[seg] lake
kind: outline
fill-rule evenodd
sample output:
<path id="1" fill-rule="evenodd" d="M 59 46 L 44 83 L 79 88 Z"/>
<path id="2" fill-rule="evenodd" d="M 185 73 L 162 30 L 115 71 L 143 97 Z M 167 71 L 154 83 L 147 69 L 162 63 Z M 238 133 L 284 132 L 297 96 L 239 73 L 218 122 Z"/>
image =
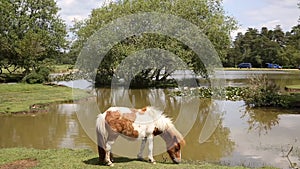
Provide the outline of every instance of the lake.
<path id="1" fill-rule="evenodd" d="M 168 95 L 171 89 L 145 89 L 125 90 L 121 88 L 113 89 L 102 88 L 94 90 L 95 97 L 88 100 L 70 104 L 63 104 L 51 105 L 48 113 L 28 116 L 4 116 L 0 117 L 0 147 L 26 147 L 42 149 L 57 148 L 87 148 L 96 151 L 95 136 L 95 121 L 97 114 L 103 111 L 112 105 L 135 107 L 143 107 L 146 105 L 154 105 L 160 108 L 169 116 L 173 118 L 175 124 L 179 131 L 185 135 L 186 145 L 183 149 L 182 155 L 184 160 L 197 160 L 218 163 L 226 165 L 241 165 L 251 167 L 258 167 L 268 165 L 275 166 L 281 168 L 289 168 L 292 163 L 300 164 L 300 136 L 299 132 L 300 124 L 300 118 L 299 109 L 291 110 L 269 109 L 250 109 L 245 106 L 243 101 L 200 100 L 196 98 L 181 98 Z M 134 158 L 138 152 L 139 144 L 126 141 L 119 137 L 112 150 L 118 155 Z M 273 78 L 281 86 L 293 84 L 300 84 L 299 73 L 287 73 L 279 71 L 263 72 Z M 247 84 L 247 77 L 250 75 L 248 71 L 226 71 L 226 85 L 233 86 L 243 86 Z M 166 157 L 165 150 L 165 146 L 160 138 L 157 138 L 154 143 L 154 149 L 155 158 L 162 160 Z M 88 88 L 89 84 L 78 81 L 72 84 L 81 88 Z M 292 152 L 285 158 L 292 146 L 293 148 Z M 262 72 L 257 71 L 253 73 L 261 74 Z M 68 85 L 72 83 L 61 82 Z M 128 152 L 127 149 L 134 149 Z"/>

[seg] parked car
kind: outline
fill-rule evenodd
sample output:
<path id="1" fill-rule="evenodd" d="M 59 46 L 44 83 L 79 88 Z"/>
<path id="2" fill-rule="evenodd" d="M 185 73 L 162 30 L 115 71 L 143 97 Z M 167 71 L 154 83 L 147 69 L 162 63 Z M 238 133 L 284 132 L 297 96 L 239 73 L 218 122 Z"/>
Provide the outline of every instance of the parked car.
<path id="1" fill-rule="evenodd" d="M 279 64 L 265 63 L 267 64 L 267 68 L 273 68 L 278 69 L 282 69 L 282 66 L 278 65 Z"/>
<path id="2" fill-rule="evenodd" d="M 238 66 L 238 68 L 252 68 L 252 64 L 250 63 L 240 63 Z"/>
<path id="3" fill-rule="evenodd" d="M 282 69 L 282 66 L 278 65 L 279 64 L 274 64 L 273 67 L 277 69 Z"/>

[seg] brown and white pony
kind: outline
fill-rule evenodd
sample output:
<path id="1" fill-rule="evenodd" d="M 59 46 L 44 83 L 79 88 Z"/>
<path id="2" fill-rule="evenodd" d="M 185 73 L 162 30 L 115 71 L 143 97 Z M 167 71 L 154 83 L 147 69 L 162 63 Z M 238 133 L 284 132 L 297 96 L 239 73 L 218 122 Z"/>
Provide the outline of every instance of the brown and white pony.
<path id="1" fill-rule="evenodd" d="M 150 162 L 155 163 L 153 156 L 153 137 L 159 135 L 166 143 L 167 151 L 170 157 L 174 163 L 178 164 L 181 160 L 181 148 L 182 144 L 185 144 L 184 140 L 182 136 L 174 126 L 170 118 L 166 117 L 162 112 L 152 107 L 146 107 L 142 109 L 135 109 L 124 107 L 111 107 L 102 114 L 99 114 L 97 118 L 96 124 L 96 128 L 98 148 L 99 158 L 100 162 L 104 162 L 111 167 L 113 164 L 112 162 L 111 147 L 119 135 L 123 136 L 129 140 L 134 140 L 141 139 L 142 141 L 140 151 L 137 156 L 139 160 L 144 158 L 142 156 L 147 140 L 149 140 L 148 149 L 149 147 L 149 152 L 148 157 Z"/>

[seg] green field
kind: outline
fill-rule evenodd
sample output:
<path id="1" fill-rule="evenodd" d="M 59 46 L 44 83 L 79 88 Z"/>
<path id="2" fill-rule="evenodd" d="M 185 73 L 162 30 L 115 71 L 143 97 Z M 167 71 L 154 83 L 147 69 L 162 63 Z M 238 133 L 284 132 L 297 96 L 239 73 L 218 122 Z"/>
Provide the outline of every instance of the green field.
<path id="1" fill-rule="evenodd" d="M 289 72 L 300 73 L 300 70 L 298 69 L 282 69 L 266 68 L 249 68 L 251 69 L 247 68 L 241 68 L 227 67 L 222 68 L 227 71 L 284 71 Z"/>
<path id="2" fill-rule="evenodd" d="M 290 85 L 286 86 L 287 89 L 291 89 L 300 90 L 300 85 Z"/>
<path id="3" fill-rule="evenodd" d="M 79 149 L 80 150 L 62 149 L 43 150 L 20 148 L 12 148 L 8 149 L 0 149 L 0 169 L 13 168 L 21 168 L 27 165 L 39 169 L 51 169 L 55 168 L 62 169 L 83 169 L 110 168 L 110 167 L 99 165 L 97 157 L 97 154 L 89 150 L 85 150 Z M 138 168 L 149 169 L 158 169 L 162 168 L 167 169 L 228 169 L 247 169 L 244 167 L 234 167 L 222 166 L 200 162 L 187 162 L 183 161 L 180 165 L 173 164 L 169 161 L 165 162 L 157 162 L 157 164 L 152 164 L 150 163 L 122 157 L 115 157 L 115 166 L 111 168 L 136 169 Z M 269 167 L 264 167 L 264 169 L 273 169 L 275 168 Z"/>
<path id="4" fill-rule="evenodd" d="M 49 103 L 56 103 L 77 100 L 83 98 L 89 97 L 90 94 L 83 90 L 75 89 L 59 86 L 54 86 L 38 84 L 26 84 L 20 83 L 16 84 L 0 84 L 0 91 L 1 95 L 0 100 L 0 112 L 3 113 L 27 112 L 34 108 L 38 107 L 32 105 L 39 105 L 39 109 L 40 108 Z"/>

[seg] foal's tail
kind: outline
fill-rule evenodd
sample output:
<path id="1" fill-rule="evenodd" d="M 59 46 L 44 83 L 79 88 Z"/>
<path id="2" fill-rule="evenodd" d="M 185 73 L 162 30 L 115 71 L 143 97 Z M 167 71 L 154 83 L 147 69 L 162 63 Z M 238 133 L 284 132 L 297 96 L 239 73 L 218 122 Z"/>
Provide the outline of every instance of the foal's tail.
<path id="1" fill-rule="evenodd" d="M 102 114 L 100 114 L 97 116 L 96 125 L 96 129 L 97 141 L 98 147 L 99 159 L 102 163 L 104 161 L 106 152 L 105 149 L 106 145 L 105 147 L 107 141 L 108 133 L 106 129 L 106 125 L 105 118 L 106 113 Z"/>

